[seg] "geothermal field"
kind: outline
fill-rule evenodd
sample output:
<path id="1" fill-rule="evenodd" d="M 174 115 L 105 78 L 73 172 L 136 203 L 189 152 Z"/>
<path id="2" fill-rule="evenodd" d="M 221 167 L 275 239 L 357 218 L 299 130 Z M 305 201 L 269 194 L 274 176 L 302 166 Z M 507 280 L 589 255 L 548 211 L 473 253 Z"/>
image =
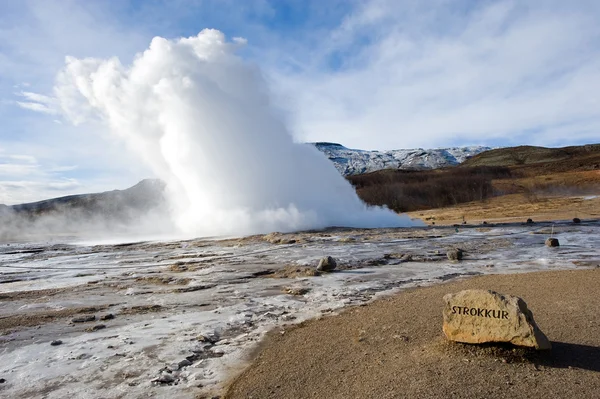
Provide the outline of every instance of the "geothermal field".
<path id="1" fill-rule="evenodd" d="M 578 224 L 570 222 L 380 229 L 329 229 L 286 234 L 255 235 L 244 238 L 125 243 L 79 242 L 76 238 L 0 245 L 0 282 L 2 289 L 0 307 L 0 393 L 2 397 L 45 398 L 83 397 L 170 398 L 212 397 L 250 362 L 264 333 L 274 329 L 285 335 L 286 327 L 307 319 L 332 315 L 348 307 L 364 305 L 373 299 L 408 288 L 436 284 L 466 276 L 599 267 L 600 223 L 596 220 L 585 220 Z M 317 273 L 315 267 L 324 255 L 337 259 L 337 269 L 331 273 Z M 449 261 L 446 251 L 461 248 L 465 257 L 459 261 Z M 559 239 L 560 247 L 545 247 L 544 240 L 551 235 Z"/>
<path id="2" fill-rule="evenodd" d="M 510 215 L 509 223 L 493 223 L 487 207 L 480 212 L 480 222 L 466 223 L 464 211 L 442 217 L 421 206 L 411 219 L 395 202 L 404 195 L 398 183 L 393 201 L 370 202 L 381 206 L 366 206 L 350 183 L 314 145 L 298 143 L 260 68 L 237 54 L 245 39 L 228 39 L 219 30 L 205 29 L 195 36 L 172 39 L 157 37 L 127 65 L 115 57 L 105 59 L 67 57 L 50 97 L 29 92 L 26 108 L 48 111 L 58 124 L 97 128 L 110 139 L 126 144 L 133 164 L 144 166 L 152 179 L 124 191 L 90 195 L 75 195 L 34 203 L 0 207 L 0 398 L 220 398 L 230 382 L 252 362 L 267 332 L 285 335 L 288 328 L 306 320 L 329 316 L 409 288 L 432 285 L 469 276 L 599 267 L 600 227 L 596 206 L 578 209 L 566 221 L 525 223 L 528 216 Z M 395 165 L 400 155 L 373 153 L 373 165 Z M 316 270 L 323 257 L 332 257 L 338 266 L 332 271 Z M 596 185 L 590 197 L 578 197 L 578 203 L 597 200 Z M 597 180 L 598 163 L 583 172 Z M 162 190 L 155 201 L 145 194 L 150 188 Z M 548 237 L 559 239 L 560 247 L 544 246 Z M 124 210 L 116 198 L 140 213 Z M 156 202 L 161 212 L 144 212 L 149 208 Z M 469 185 L 459 187 L 452 195 L 472 189 Z M 430 156 L 423 150 L 415 150 L 424 161 Z M 421 134 L 418 128 L 396 136 Z M 578 191 L 564 194 L 569 196 L 590 194 Z M 353 113 L 353 104 L 339 104 Z M 384 109 L 396 112 L 396 102 Z M 459 225 L 441 226 L 451 219 Z M 485 202 L 483 186 L 478 202 Z M 438 151 L 447 162 L 448 151 Z M 329 143 L 340 152 L 348 149 Z M 377 194 L 391 193 L 385 186 Z M 500 201 L 501 211 L 511 207 Z M 460 249 L 463 257 L 451 256 Z M 532 204 L 536 186 L 530 190 Z M 435 157 L 427 164 L 438 165 Z"/>

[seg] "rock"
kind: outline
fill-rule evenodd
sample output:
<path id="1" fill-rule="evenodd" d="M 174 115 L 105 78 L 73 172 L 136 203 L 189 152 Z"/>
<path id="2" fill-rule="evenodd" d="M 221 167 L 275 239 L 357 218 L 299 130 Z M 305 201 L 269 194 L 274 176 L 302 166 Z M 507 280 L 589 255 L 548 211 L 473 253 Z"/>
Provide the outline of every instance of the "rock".
<path id="1" fill-rule="evenodd" d="M 153 382 L 157 382 L 163 384 L 170 384 L 174 382 L 175 380 L 174 376 L 169 373 L 163 372 L 159 377 L 152 381 Z"/>
<path id="2" fill-rule="evenodd" d="M 280 244 L 282 240 L 282 233 L 277 232 L 273 232 L 263 236 L 263 240 L 268 242 L 272 244 Z"/>
<path id="3" fill-rule="evenodd" d="M 444 295 L 445 307 L 443 313 L 443 330 L 446 337 L 452 341 L 475 344 L 495 342 L 504 342 L 519 346 L 529 347 L 542 350 L 551 348 L 550 341 L 538 327 L 535 322 L 532 313 L 527 307 L 526 303 L 519 297 L 499 294 L 493 291 L 479 290 L 467 290 L 452 294 Z"/>
<path id="4" fill-rule="evenodd" d="M 559 243 L 558 239 L 554 238 L 549 238 L 545 240 L 545 245 L 549 247 L 558 247 L 559 245 Z"/>
<path id="5" fill-rule="evenodd" d="M 178 363 L 178 365 L 179 369 L 192 365 L 192 362 L 186 358 Z"/>
<path id="6" fill-rule="evenodd" d="M 572 219 L 573 223 L 577 224 L 581 223 L 581 219 L 580 219 L 576 217 Z"/>
<path id="7" fill-rule="evenodd" d="M 316 269 L 321 272 L 331 272 L 336 269 L 337 264 L 336 260 L 332 257 L 330 256 L 326 256 L 328 257 L 324 257 L 320 260 L 318 265 Z"/>
<path id="8" fill-rule="evenodd" d="M 55 346 L 61 345 L 64 342 L 61 340 L 54 340 L 52 341 L 51 341 L 50 345 Z"/>
<path id="9" fill-rule="evenodd" d="M 83 315 L 85 316 L 80 316 L 76 317 L 71 320 L 74 323 L 81 323 L 86 322 L 95 321 L 96 319 L 95 315 Z"/>
<path id="10" fill-rule="evenodd" d="M 178 363 L 174 363 L 169 365 L 164 368 L 169 372 L 174 372 L 179 370 L 180 368 Z"/>
<path id="11" fill-rule="evenodd" d="M 299 287 L 285 287 L 283 290 L 286 294 L 298 296 L 304 295 L 310 291 L 310 289 L 309 288 Z"/>
<path id="12" fill-rule="evenodd" d="M 94 326 L 87 329 L 85 330 L 88 332 L 94 332 L 103 329 L 107 328 L 106 327 L 106 325 L 102 324 L 97 324 L 99 325 L 94 325 Z"/>
<path id="13" fill-rule="evenodd" d="M 532 219 L 530 218 L 528 218 L 526 222 L 527 224 L 531 224 L 534 223 Z"/>
<path id="14" fill-rule="evenodd" d="M 0 378 L 0 384 L 4 383 L 7 381 L 3 378 Z"/>
<path id="15" fill-rule="evenodd" d="M 114 315 L 109 313 L 109 314 L 104 315 L 100 316 L 100 320 L 111 320 L 115 318 L 115 316 Z"/>
<path id="16" fill-rule="evenodd" d="M 457 248 L 456 248 L 448 251 L 447 252 L 447 258 L 452 261 L 458 261 L 463 259 L 463 252 L 461 249 Z"/>
<path id="17" fill-rule="evenodd" d="M 219 341 L 220 339 L 219 335 L 215 332 L 207 334 L 201 334 L 196 337 L 198 341 L 207 343 L 212 345 Z"/>

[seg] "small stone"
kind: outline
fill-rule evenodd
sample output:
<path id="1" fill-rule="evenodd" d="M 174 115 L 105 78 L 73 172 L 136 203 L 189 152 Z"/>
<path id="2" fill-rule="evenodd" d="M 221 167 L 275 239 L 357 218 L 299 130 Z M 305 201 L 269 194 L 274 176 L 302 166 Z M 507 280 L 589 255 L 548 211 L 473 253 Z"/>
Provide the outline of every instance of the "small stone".
<path id="1" fill-rule="evenodd" d="M 330 256 L 326 256 L 321 259 L 316 269 L 320 272 L 331 272 L 336 269 L 337 265 L 337 264 L 336 260 L 332 257 Z"/>
<path id="2" fill-rule="evenodd" d="M 577 224 L 581 223 L 581 219 L 580 219 L 576 217 L 572 219 L 573 223 Z"/>
<path id="3" fill-rule="evenodd" d="M 529 217 L 526 221 L 527 224 L 532 224 L 535 222 L 530 218 Z"/>
<path id="4" fill-rule="evenodd" d="M 310 291 L 310 289 L 301 287 L 285 287 L 284 290 L 284 292 L 290 295 L 299 296 L 300 296 L 304 295 Z"/>
<path id="5" fill-rule="evenodd" d="M 89 332 L 94 332 L 99 330 L 107 328 L 105 327 L 107 326 L 103 324 L 100 324 L 96 325 L 85 330 Z"/>
<path id="6" fill-rule="evenodd" d="M 96 320 L 96 316 L 94 315 L 86 315 L 82 316 L 76 317 L 71 320 L 74 323 L 82 323 L 86 322 L 95 321 Z"/>
<path id="7" fill-rule="evenodd" d="M 51 341 L 50 345 L 55 346 L 61 345 L 64 342 L 61 340 L 54 340 L 52 341 Z"/>
<path id="8" fill-rule="evenodd" d="M 549 247 L 558 247 L 559 245 L 559 243 L 558 239 L 554 238 L 549 238 L 545 240 L 545 245 Z"/>
<path id="9" fill-rule="evenodd" d="M 206 343 L 213 345 L 220 340 L 220 339 L 219 335 L 215 332 L 211 333 L 198 335 L 195 340 Z"/>
<path id="10" fill-rule="evenodd" d="M 100 316 L 100 320 L 111 320 L 115 318 L 115 316 L 114 315 L 109 313 L 109 314 L 104 315 Z"/>
<path id="11" fill-rule="evenodd" d="M 169 384 L 174 382 L 175 380 L 175 378 L 169 373 L 163 372 L 159 377 L 152 381 L 153 382 L 157 382 L 163 384 Z"/>
<path id="12" fill-rule="evenodd" d="M 443 331 L 447 338 L 452 341 L 475 344 L 494 342 L 501 342 L 510 343 L 517 346 L 530 347 L 537 349 L 551 349 L 551 343 L 534 321 L 532 312 L 527 308 L 527 304 L 519 297 L 499 294 L 493 291 L 479 290 L 465 290 L 454 294 L 448 294 L 444 296 L 445 306 L 443 313 Z"/>
<path id="13" fill-rule="evenodd" d="M 193 363 L 190 360 L 186 359 L 184 359 L 178 363 L 178 366 L 180 369 L 184 367 L 190 366 Z"/>
<path id="14" fill-rule="evenodd" d="M 463 259 L 463 252 L 461 249 L 457 248 L 456 248 L 448 251 L 447 252 L 447 258 L 452 261 L 459 261 Z"/>

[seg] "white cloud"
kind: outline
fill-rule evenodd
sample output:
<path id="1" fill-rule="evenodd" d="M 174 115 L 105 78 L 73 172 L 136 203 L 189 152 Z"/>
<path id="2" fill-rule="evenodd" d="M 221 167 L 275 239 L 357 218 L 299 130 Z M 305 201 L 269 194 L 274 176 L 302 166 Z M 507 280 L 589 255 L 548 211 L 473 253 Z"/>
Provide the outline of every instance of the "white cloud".
<path id="1" fill-rule="evenodd" d="M 0 163 L 0 175 L 9 175 L 13 176 L 18 175 L 28 175 L 37 170 L 37 165 L 21 164 Z"/>
<path id="2" fill-rule="evenodd" d="M 76 190 L 84 187 L 79 181 L 73 179 L 41 181 L 23 180 L 0 180 L 0 204 L 4 204 L 8 205 L 38 201 L 42 199 L 55 197 L 69 194 Z"/>
<path id="3" fill-rule="evenodd" d="M 571 7 L 547 7 L 548 2 L 532 2 L 525 6 L 515 2 L 493 2 L 469 13 L 451 12 L 452 3 L 438 2 L 440 7 L 424 9 L 425 5 L 409 2 L 399 7 L 398 2 L 372 1 L 350 16 L 336 29 L 322 39 L 323 45 L 308 54 L 320 57 L 310 69 L 293 74 L 274 70 L 275 82 L 295 104 L 294 124 L 296 133 L 308 141 L 329 140 L 361 148 L 393 148 L 480 143 L 502 140 L 506 143 L 537 141 L 548 145 L 597 140 L 597 132 L 600 128 L 599 96 L 600 90 L 600 27 L 597 23 L 597 8 L 588 9 L 587 3 L 573 2 Z M 572 127 L 568 137 L 555 134 L 557 125 Z M 327 66 L 331 59 L 337 60 L 338 66 Z"/>
<path id="4" fill-rule="evenodd" d="M 22 108 L 37 112 L 39 112 L 49 114 L 55 114 L 56 112 L 55 110 L 46 105 L 40 103 L 30 102 L 26 102 L 16 101 L 16 104 Z"/>
<path id="5" fill-rule="evenodd" d="M 335 141 L 357 148 L 378 148 L 425 147 L 468 144 L 518 144 L 563 145 L 596 141 L 600 125 L 600 24 L 600 2 L 592 0 L 559 1 L 555 0 L 508 1 L 436 0 L 377 0 L 329 2 L 325 8 L 320 1 L 306 2 L 307 20 L 299 18 L 298 26 L 277 25 L 277 4 L 264 1 L 240 4 L 236 2 L 219 3 L 220 18 L 207 19 L 211 2 L 143 2 L 132 7 L 126 1 L 96 2 L 65 0 L 20 2 L 0 2 L 0 117 L 4 123 L 0 142 L 5 154 L 30 154 L 47 174 L 20 180 L 41 182 L 75 178 L 83 185 L 77 189 L 94 191 L 127 186 L 150 174 L 118 143 L 108 140 L 101 126 L 71 127 L 53 113 L 57 107 L 52 91 L 57 71 L 64 66 L 65 56 L 109 58 L 116 55 L 126 66 L 153 36 L 193 35 L 205 27 L 221 28 L 228 35 L 249 39 L 244 55 L 258 62 L 277 97 L 274 101 L 290 121 L 297 140 L 308 141 Z M 3 159 L 6 168 L 23 177 L 27 162 Z M 136 9 L 136 19 L 123 18 L 124 13 Z M 35 197 L 11 195 L 16 203 Z M 8 201 L 6 191 L 0 191 L 0 203 Z M 51 192 L 40 190 L 38 200 Z"/>
<path id="6" fill-rule="evenodd" d="M 30 155 L 26 155 L 12 154 L 14 155 L 9 155 L 6 157 L 12 160 L 21 161 L 31 164 L 33 164 L 37 163 L 37 161 L 35 157 Z"/>

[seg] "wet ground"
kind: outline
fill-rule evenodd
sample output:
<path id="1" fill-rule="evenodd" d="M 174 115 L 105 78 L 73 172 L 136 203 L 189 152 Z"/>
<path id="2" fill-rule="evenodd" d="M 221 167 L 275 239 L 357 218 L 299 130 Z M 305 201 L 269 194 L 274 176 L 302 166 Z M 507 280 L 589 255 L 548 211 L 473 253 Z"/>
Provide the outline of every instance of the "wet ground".
<path id="1" fill-rule="evenodd" d="M 571 222 L 364 230 L 346 229 L 247 237 L 239 239 L 144 242 L 110 245 L 76 241 L 0 244 L 0 382 L 0 396 L 31 398 L 87 397 L 92 398 L 167 398 L 212 397 L 227 380 L 242 368 L 266 331 L 310 318 L 334 313 L 347 306 L 358 305 L 405 288 L 433 284 L 470 275 L 597 267 L 600 263 L 600 221 L 585 220 L 577 225 Z M 338 262 L 337 272 L 316 274 L 315 266 L 323 256 L 333 256 Z M 449 261 L 445 253 L 452 248 L 464 249 L 464 260 Z M 551 235 L 559 239 L 561 245 L 555 249 L 544 246 L 544 241 Z"/>

